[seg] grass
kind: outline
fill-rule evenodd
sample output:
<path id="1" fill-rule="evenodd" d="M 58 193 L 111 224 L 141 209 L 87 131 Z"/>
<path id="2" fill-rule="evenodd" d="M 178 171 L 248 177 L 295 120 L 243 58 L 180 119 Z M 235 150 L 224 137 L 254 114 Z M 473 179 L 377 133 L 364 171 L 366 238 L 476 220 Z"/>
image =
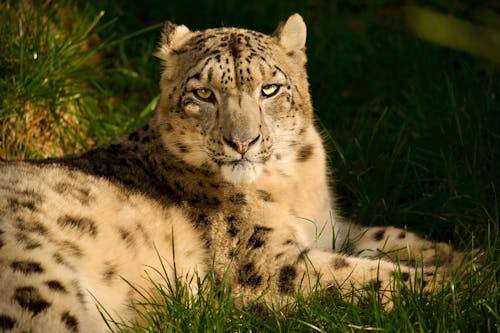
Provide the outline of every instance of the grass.
<path id="1" fill-rule="evenodd" d="M 78 152 L 109 141 L 118 135 L 131 130 L 144 122 L 148 112 L 137 115 L 137 110 L 143 110 L 149 101 L 144 93 L 128 93 L 139 85 L 145 91 L 138 73 L 122 64 L 129 60 L 122 55 L 115 59 L 108 52 L 119 43 L 123 44 L 127 37 L 110 35 L 113 19 L 103 22 L 103 12 L 79 7 L 71 1 L 46 2 L 42 4 L 37 1 L 7 1 L 0 4 L 0 42 L 2 46 L 0 53 L 0 91 L 0 155 L 6 159 L 23 158 L 39 158 Z M 118 97 L 117 93 L 133 97 L 125 106 Z M 124 82 L 133 83 L 124 88 Z"/>
<path id="2" fill-rule="evenodd" d="M 498 305 L 498 285 L 494 276 L 497 272 L 471 271 L 461 277 L 453 276 L 451 285 L 446 287 L 439 293 L 433 295 L 423 294 L 417 283 L 408 288 L 400 284 L 393 293 L 393 311 L 385 311 L 374 292 L 369 292 L 366 299 L 361 306 L 353 304 L 351 295 L 342 296 L 319 290 L 308 296 L 297 295 L 295 302 L 286 310 L 270 305 L 262 305 L 257 302 L 244 308 L 236 306 L 230 294 L 230 287 L 224 284 L 215 286 L 212 277 L 197 282 L 200 290 L 205 287 L 205 292 L 197 296 L 190 295 L 183 284 L 173 285 L 168 281 L 161 285 L 156 286 L 159 297 L 151 304 L 151 295 L 139 290 L 144 296 L 144 301 L 138 306 L 141 311 L 140 316 L 147 324 L 125 324 L 108 321 L 114 332 L 205 332 L 209 331 L 226 332 L 356 332 L 370 331 L 391 332 L 496 332 L 498 328 L 498 314 L 495 309 Z M 489 253 L 487 260 L 493 260 Z"/>
<path id="3" fill-rule="evenodd" d="M 347 217 L 367 225 L 395 225 L 419 232 L 433 239 L 447 241 L 462 249 L 478 247 L 484 250 L 484 270 L 455 277 L 452 285 L 437 295 L 423 296 L 417 292 L 403 291 L 392 312 L 385 312 L 373 301 L 359 307 L 334 295 L 324 295 L 321 291 L 310 297 L 298 298 L 295 310 L 286 312 L 258 307 L 241 309 L 235 306 L 225 287 L 212 287 L 201 299 L 191 300 L 183 293 L 166 293 L 149 331 L 261 331 L 284 332 L 314 331 L 339 332 L 499 332 L 500 310 L 499 269 L 500 115 L 500 82 L 497 63 L 428 43 L 415 37 L 404 23 L 401 2 L 344 2 L 313 0 L 293 3 L 288 1 L 267 1 L 239 3 L 235 1 L 170 2 L 154 3 L 150 0 L 126 3 L 115 1 L 85 3 L 67 0 L 36 5 L 32 2 L 4 1 L 0 7 L 0 157 L 8 159 L 45 157 L 88 149 L 141 126 L 151 114 L 151 105 L 158 93 L 159 63 L 151 57 L 156 46 L 161 22 L 168 19 L 194 29 L 216 26 L 241 26 L 271 33 L 279 20 L 296 11 L 303 15 L 308 25 L 308 65 L 312 94 L 319 124 L 323 128 L 341 205 Z M 435 9 L 481 26 L 483 17 L 495 17 L 493 10 L 486 16 L 463 2 L 447 3 L 435 1 Z"/>

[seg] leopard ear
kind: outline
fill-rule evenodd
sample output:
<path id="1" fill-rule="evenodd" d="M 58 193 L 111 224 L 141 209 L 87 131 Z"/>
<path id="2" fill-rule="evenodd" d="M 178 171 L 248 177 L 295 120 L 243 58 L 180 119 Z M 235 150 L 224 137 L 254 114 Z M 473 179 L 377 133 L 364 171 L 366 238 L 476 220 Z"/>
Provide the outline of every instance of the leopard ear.
<path id="1" fill-rule="evenodd" d="M 282 21 L 277 28 L 273 35 L 278 39 L 278 43 L 284 48 L 287 53 L 292 54 L 297 51 L 304 51 L 306 41 L 307 29 L 303 19 L 299 14 L 295 13 L 289 17 L 286 21 Z"/>
<path id="2" fill-rule="evenodd" d="M 173 50 L 179 49 L 190 37 L 192 33 L 185 25 L 177 25 L 169 21 L 167 21 L 164 25 L 161 38 L 160 45 L 157 51 L 154 55 L 159 58 L 165 60 L 168 55 Z"/>

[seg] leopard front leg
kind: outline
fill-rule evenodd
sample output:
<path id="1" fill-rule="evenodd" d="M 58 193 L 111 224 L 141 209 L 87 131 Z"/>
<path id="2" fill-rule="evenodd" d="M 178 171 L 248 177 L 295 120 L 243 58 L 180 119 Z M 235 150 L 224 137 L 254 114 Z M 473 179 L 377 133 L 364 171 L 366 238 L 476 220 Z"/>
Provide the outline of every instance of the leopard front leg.
<path id="1" fill-rule="evenodd" d="M 278 299 L 282 301 L 299 293 L 307 294 L 317 289 L 333 289 L 344 295 L 353 295 L 360 300 L 365 295 L 362 291 L 369 289 L 376 289 L 387 307 L 391 307 L 393 291 L 398 274 L 402 283 L 412 286 L 415 280 L 422 280 L 426 291 L 432 291 L 441 285 L 428 282 L 441 281 L 432 273 L 422 275 L 423 270 L 415 270 L 406 266 L 383 260 L 357 257 L 324 251 L 316 248 L 305 248 L 291 239 L 283 239 L 268 229 L 264 244 L 264 232 L 260 236 L 259 245 L 266 244 L 247 252 L 242 246 L 234 259 L 229 270 L 225 270 L 226 276 L 230 278 L 234 293 L 247 304 L 256 298 L 270 300 L 274 303 Z M 248 239 L 253 247 L 256 238 Z"/>
<path id="2" fill-rule="evenodd" d="M 423 263 L 424 266 L 447 267 L 457 267 L 462 259 L 462 254 L 453 250 L 451 246 L 445 243 L 429 241 L 418 236 L 414 233 L 401 229 L 393 227 L 364 227 L 354 224 L 348 224 L 346 233 L 348 236 L 347 244 L 349 249 L 355 254 L 361 257 L 370 258 L 383 258 L 418 264 Z"/>
<path id="3" fill-rule="evenodd" d="M 311 290 L 318 281 L 323 288 L 339 290 L 340 294 L 354 295 L 356 299 L 362 300 L 366 290 L 373 290 L 378 292 L 382 301 L 386 308 L 391 308 L 394 291 L 398 290 L 397 281 L 410 288 L 421 287 L 426 292 L 435 292 L 442 287 L 442 277 L 432 270 L 415 269 L 404 265 L 378 259 L 355 257 L 321 251 L 313 248 L 307 254 L 303 261 L 297 260 L 296 268 L 299 272 L 297 276 L 303 274 L 306 278 L 298 279 L 297 287 L 301 290 Z M 282 269 L 280 275 L 280 282 L 287 279 L 282 279 Z"/>

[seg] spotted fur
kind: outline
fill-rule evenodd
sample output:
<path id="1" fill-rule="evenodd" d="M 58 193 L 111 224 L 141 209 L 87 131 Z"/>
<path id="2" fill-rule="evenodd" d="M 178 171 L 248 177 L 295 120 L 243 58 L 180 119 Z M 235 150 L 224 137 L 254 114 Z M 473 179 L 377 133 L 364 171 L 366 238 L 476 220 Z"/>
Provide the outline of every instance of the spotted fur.
<path id="1" fill-rule="evenodd" d="M 453 255 L 449 246 L 425 241 L 411 233 L 394 228 L 364 228 L 346 222 L 338 215 L 330 189 L 323 145 L 314 124 L 305 65 L 306 27 L 301 17 L 295 13 L 270 35 L 237 28 L 220 28 L 194 32 L 182 25 L 166 23 L 157 55 L 164 67 L 160 84 L 161 96 L 153 118 L 144 128 L 82 155 L 40 161 L 0 162 L 0 329 L 4 331 L 59 332 L 102 332 L 108 330 L 97 308 L 117 318 L 133 320 L 129 304 L 139 301 L 136 290 L 151 290 L 151 282 L 164 283 L 164 278 L 157 273 L 166 270 L 167 278 L 185 280 L 196 293 L 195 274 L 202 279 L 209 272 L 227 279 L 238 302 L 244 304 L 264 294 L 263 301 L 280 299 L 287 302 L 296 292 L 307 292 L 317 285 L 343 292 L 367 287 L 375 288 L 388 298 L 396 270 L 389 258 L 416 259 L 422 252 L 427 266 L 434 264 L 437 253 L 445 262 Z M 406 281 L 416 272 L 403 265 L 399 272 Z M 431 279 L 435 268 L 426 269 L 423 279 Z M 352 256 L 337 251 L 346 246 L 351 249 Z"/>

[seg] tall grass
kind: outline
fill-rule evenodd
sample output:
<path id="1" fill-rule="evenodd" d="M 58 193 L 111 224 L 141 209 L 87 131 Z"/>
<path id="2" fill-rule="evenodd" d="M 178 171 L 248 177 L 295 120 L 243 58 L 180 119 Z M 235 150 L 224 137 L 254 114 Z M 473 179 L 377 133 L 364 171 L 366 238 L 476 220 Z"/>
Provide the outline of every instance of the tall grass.
<path id="1" fill-rule="evenodd" d="M 162 285 L 156 285 L 156 295 L 155 299 L 149 294 L 139 301 L 137 308 L 140 323 L 122 323 L 109 320 L 113 332 L 209 332 L 361 332 L 365 331 L 396 332 L 498 332 L 498 297 L 499 287 L 497 282 L 498 262 L 479 269 L 470 271 L 459 276 L 452 276 L 450 284 L 437 294 L 424 294 L 416 281 L 411 287 L 405 287 L 399 279 L 392 294 L 393 306 L 388 312 L 374 291 L 367 291 L 365 299 L 361 304 L 355 304 L 351 295 L 341 295 L 319 289 L 307 296 L 297 294 L 293 303 L 284 308 L 271 304 L 255 303 L 243 308 L 235 305 L 235 301 L 230 292 L 232 288 L 224 283 L 216 285 L 210 275 L 205 280 L 198 280 L 198 290 L 205 290 L 197 295 L 191 295 L 185 285 L 166 280 Z M 494 263 L 493 252 L 490 248 L 485 259 Z"/>
<path id="2" fill-rule="evenodd" d="M 146 109 L 142 116 L 137 116 L 138 105 L 129 100 L 125 105 L 116 93 L 122 93 L 125 97 L 127 92 L 119 89 L 126 82 L 132 82 L 129 89 L 139 86 L 143 89 L 144 84 L 137 79 L 142 76 L 122 63 L 128 61 L 122 56 L 118 62 L 110 53 L 113 46 L 126 41 L 127 37 L 113 35 L 111 27 L 113 19 L 103 19 L 104 12 L 77 5 L 72 1 L 63 0 L 55 2 L 23 1 L 7 1 L 0 3 L 0 73 L 0 156 L 10 159 L 18 158 L 40 158 L 77 152 L 108 141 L 143 122 L 148 113 Z M 129 94 L 142 102 L 140 107 L 145 108 L 149 100 Z"/>
<path id="3" fill-rule="evenodd" d="M 158 92 L 159 64 L 151 55 L 156 47 L 161 21 L 171 20 L 194 29 L 225 25 L 246 27 L 271 33 L 279 20 L 296 11 L 303 15 L 308 25 L 308 67 L 316 115 L 327 144 L 340 204 L 347 217 L 367 225 L 394 225 L 416 231 L 432 239 L 448 241 L 460 249 L 482 248 L 484 269 L 454 277 L 451 285 L 437 295 L 426 296 L 410 290 L 402 290 L 391 312 L 384 311 L 374 299 L 360 307 L 335 295 L 326 295 L 321 291 L 309 297 L 299 297 L 293 311 L 286 311 L 258 306 L 243 309 L 235 306 L 226 286 L 209 286 L 207 293 L 193 300 L 182 293 L 160 292 L 163 298 L 150 319 L 148 331 L 261 331 L 284 332 L 310 331 L 327 332 L 499 332 L 500 307 L 499 268 L 500 114 L 500 82 L 497 64 L 417 39 L 407 30 L 401 18 L 403 2 L 348 2 L 315 0 L 292 2 L 283 0 L 247 2 L 226 1 L 158 2 L 146 0 L 140 2 L 94 1 L 87 3 L 66 0 L 58 2 L 4 1 L 0 5 L 0 156 L 4 158 L 37 158 L 88 149 L 141 126 L 149 116 Z M 477 24 L 477 10 L 460 1 L 454 7 L 435 1 L 437 10 Z M 496 17 L 491 9 L 487 17 Z"/>
<path id="4" fill-rule="evenodd" d="M 44 155 L 60 154 L 72 147 L 77 149 L 88 146 L 89 127 L 85 110 L 93 109 L 96 102 L 88 92 L 92 85 L 97 85 L 97 78 L 87 63 L 96 53 L 96 49 L 90 48 L 91 32 L 99 19 L 99 14 L 93 18 L 89 16 L 78 17 L 71 6 L 58 6 L 49 12 L 36 3 L 8 1 L 0 4 L 0 15 L 1 71 L 0 88 L 2 97 L 0 102 L 1 146 L 2 155 L 6 157 L 40 157 Z"/>

